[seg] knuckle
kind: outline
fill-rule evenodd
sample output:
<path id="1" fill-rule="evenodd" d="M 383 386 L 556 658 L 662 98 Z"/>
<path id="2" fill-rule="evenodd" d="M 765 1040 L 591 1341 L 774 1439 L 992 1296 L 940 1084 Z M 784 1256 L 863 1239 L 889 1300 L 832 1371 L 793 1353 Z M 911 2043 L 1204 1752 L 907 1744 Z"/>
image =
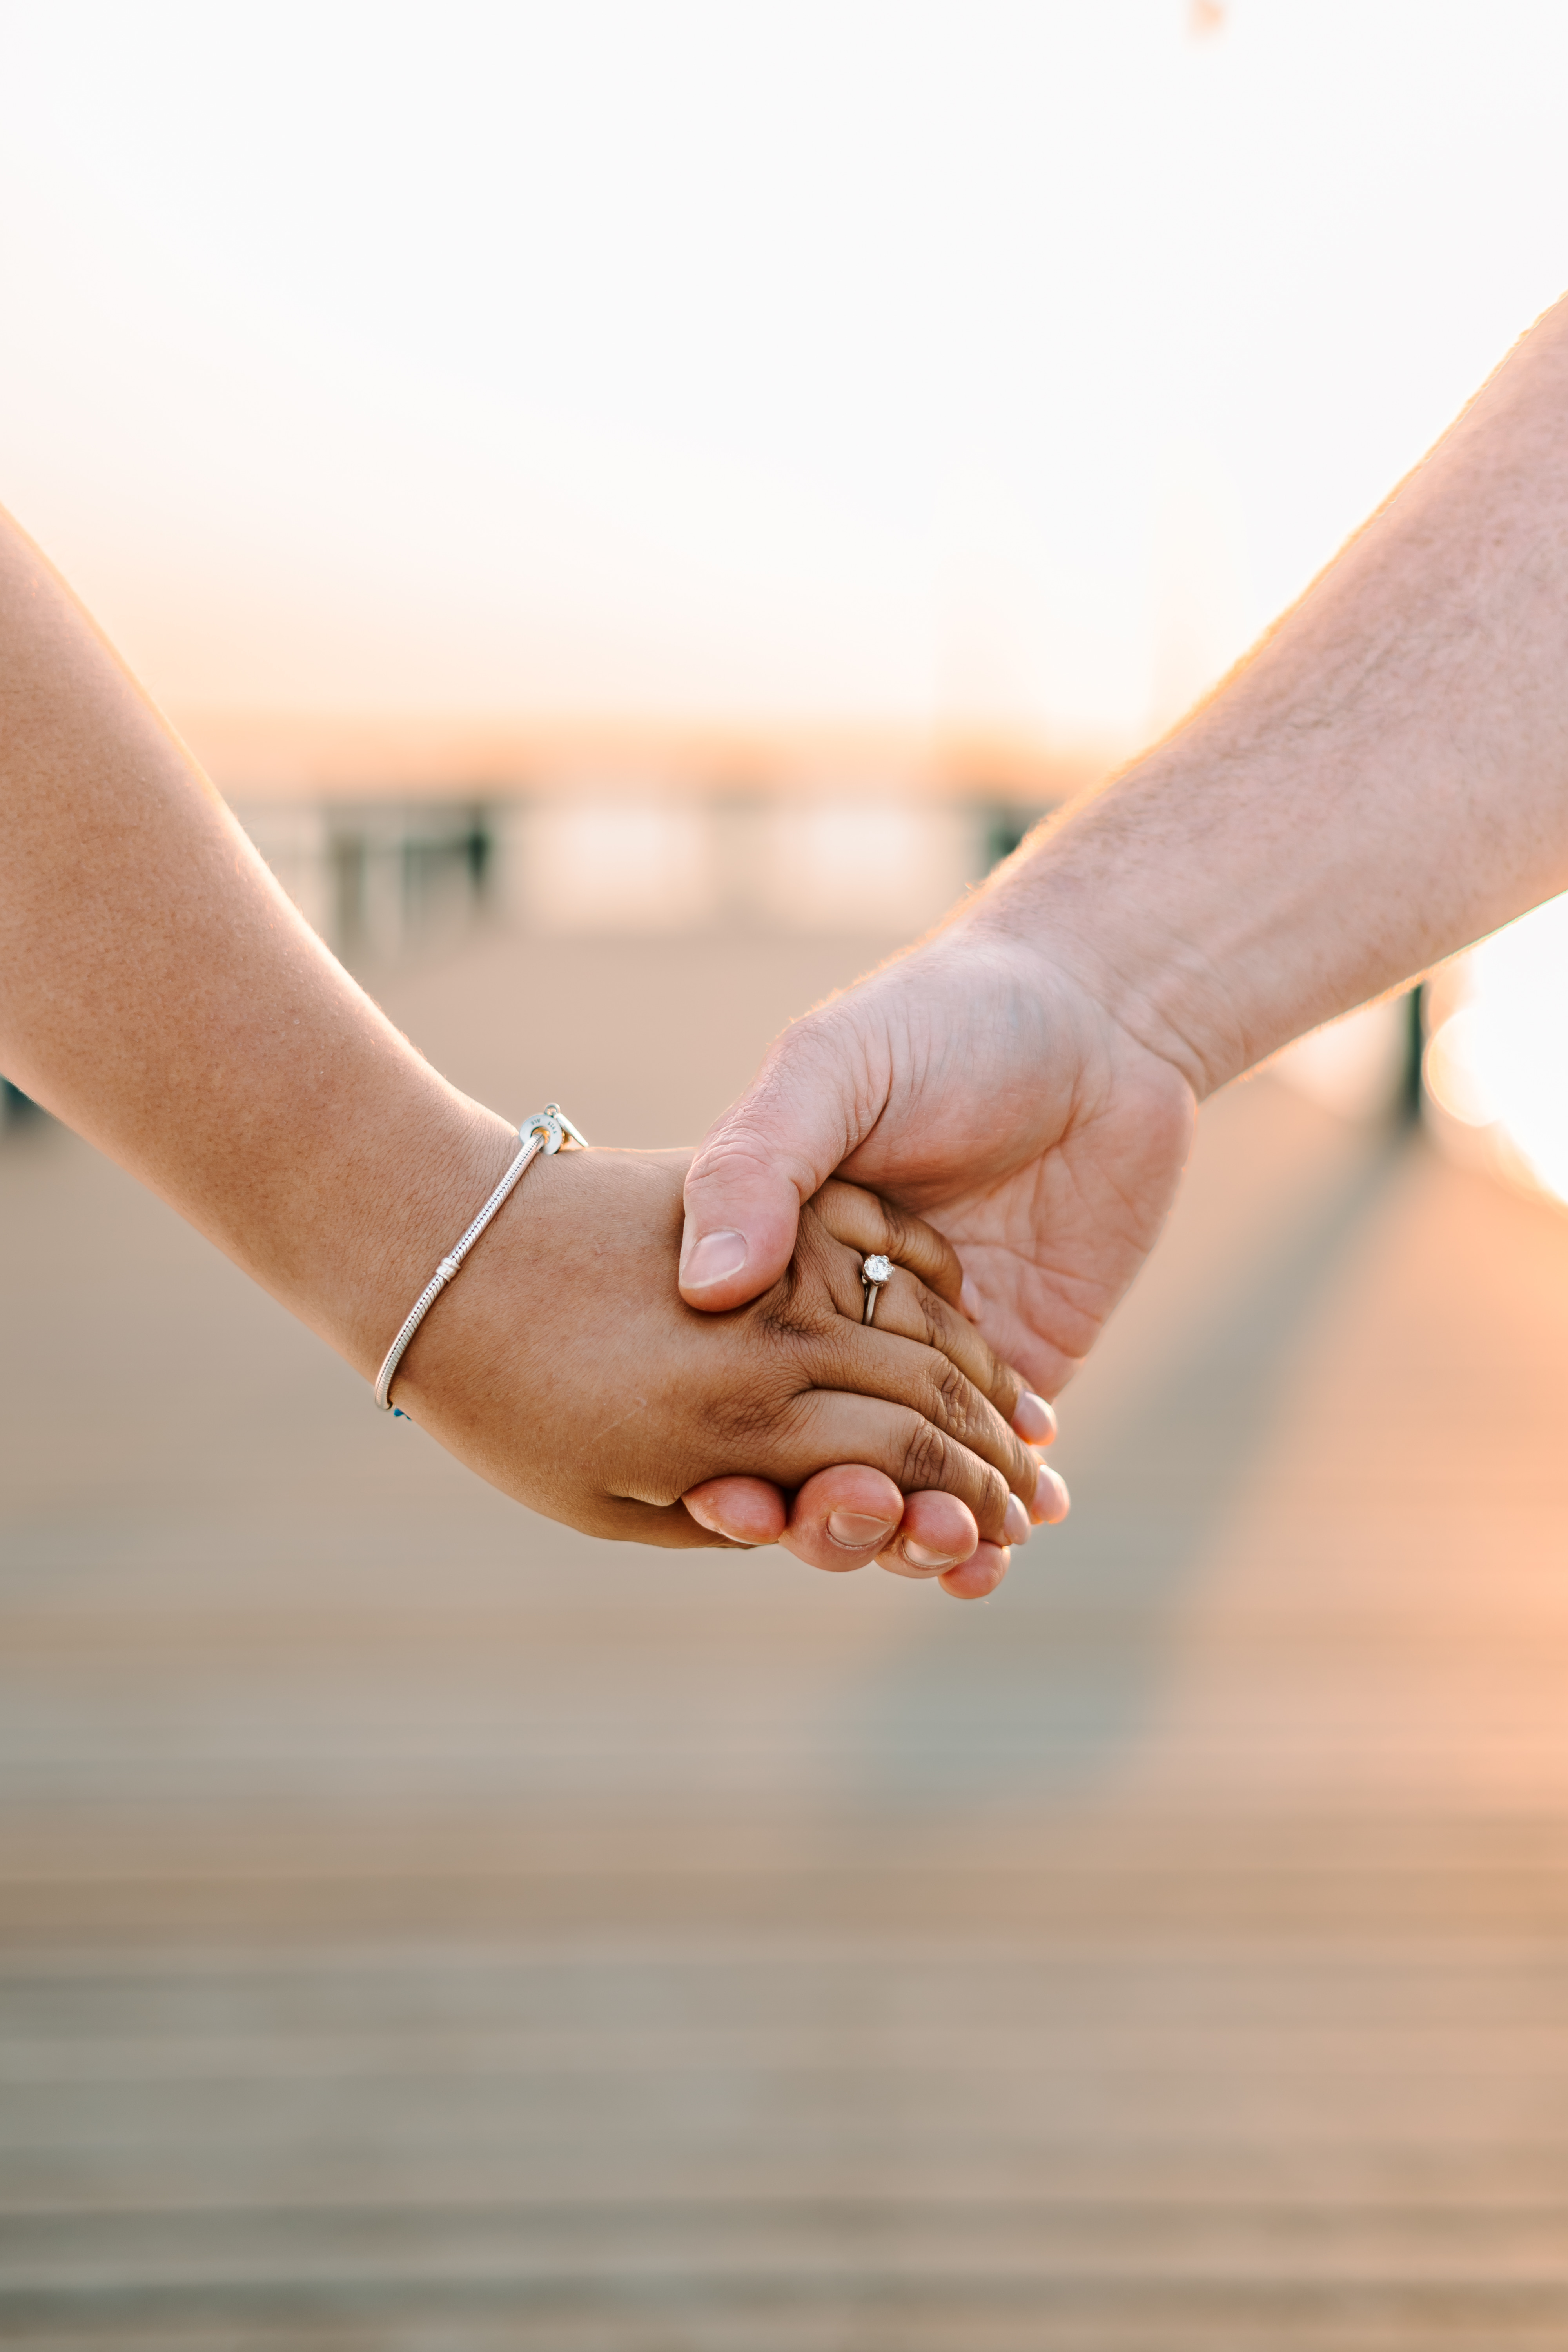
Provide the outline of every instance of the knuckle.
<path id="1" fill-rule="evenodd" d="M 785 1356 L 797 1356 L 806 1345 L 833 1337 L 835 1327 L 844 1319 L 824 1285 L 808 1271 L 793 1265 L 760 1303 L 756 1321 L 758 1331 Z"/>
<path id="2" fill-rule="evenodd" d="M 1016 1405 L 1022 1384 L 1015 1371 L 998 1358 L 983 1339 L 979 1342 L 981 1349 L 981 1382 L 993 1403 L 1009 1421 Z"/>
<path id="3" fill-rule="evenodd" d="M 753 1328 L 759 1339 L 769 1348 L 777 1365 L 796 1365 L 805 1375 L 806 1369 L 802 1353 L 823 1336 L 824 1320 L 819 1304 L 810 1292 L 792 1282 L 787 1275 L 774 1291 L 765 1297 L 753 1318 Z"/>
<path id="4" fill-rule="evenodd" d="M 1024 1496 L 1032 1493 L 1038 1468 L 1022 1440 L 998 1421 L 994 1406 L 958 1367 L 939 1357 L 932 1368 L 922 1409 L 932 1426 L 947 1441 L 984 1462 L 1003 1490 L 1011 1487 Z"/>
<path id="5" fill-rule="evenodd" d="M 944 1358 L 939 1358 L 931 1377 L 931 1402 L 930 1417 L 946 1435 L 965 1441 L 973 1428 L 975 1391 L 962 1371 Z"/>
<path id="6" fill-rule="evenodd" d="M 981 1334 L 942 1299 L 925 1293 L 925 1318 L 930 1344 L 958 1362 L 964 1364 L 973 1385 L 1009 1420 L 1022 1385 L 1017 1376 L 996 1354 Z"/>
<path id="7" fill-rule="evenodd" d="M 1012 1376 L 1006 1372 L 979 1333 L 935 1292 L 921 1286 L 918 1293 L 918 1318 L 925 1344 L 962 1369 L 967 1380 L 994 1403 L 1012 1387 Z"/>
<path id="8" fill-rule="evenodd" d="M 933 1237 L 929 1227 L 896 1204 L 883 1200 L 880 1204 L 882 1221 L 885 1226 L 892 1254 L 925 1264 L 931 1263 L 932 1254 L 930 1244 Z"/>
<path id="9" fill-rule="evenodd" d="M 918 1423 L 906 1440 L 898 1484 L 908 1492 L 941 1490 L 952 1491 L 950 1483 L 953 1474 L 952 1449 L 942 1432 L 929 1422 Z M 963 1480 L 965 1488 L 973 1482 Z"/>
<path id="10" fill-rule="evenodd" d="M 934 1258 L 938 1271 L 936 1278 L 945 1289 L 950 1289 L 956 1296 L 962 1282 L 962 1265 L 956 1252 L 941 1235 L 933 1234 Z"/>
<path id="11" fill-rule="evenodd" d="M 857 1213 L 862 1202 L 871 1196 L 837 1178 L 829 1178 L 818 1188 L 811 1205 L 830 1227 L 836 1230 L 840 1225 L 858 1225 L 864 1221 Z"/>
<path id="12" fill-rule="evenodd" d="M 939 1297 L 921 1283 L 916 1289 L 916 1314 L 921 1328 L 920 1335 L 926 1345 L 950 1357 L 952 1353 L 952 1335 L 948 1311 Z"/>
<path id="13" fill-rule="evenodd" d="M 922 1405 L 927 1417 L 944 1436 L 972 1449 L 983 1448 L 988 1455 L 997 1451 L 997 1434 L 989 1402 L 960 1367 L 938 1352 L 930 1362 Z"/>
<path id="14" fill-rule="evenodd" d="M 945 1286 L 955 1286 L 960 1276 L 958 1256 L 945 1237 L 925 1221 L 892 1204 L 884 1204 L 884 1213 L 900 1252 L 918 1261 L 929 1272 L 927 1278 Z"/>
<path id="15" fill-rule="evenodd" d="M 810 1392 L 786 1367 L 776 1363 L 757 1367 L 749 1376 L 728 1387 L 722 1398 L 710 1398 L 706 1416 L 710 1451 L 728 1461 L 731 1468 L 737 1463 L 773 1456 L 781 1444 L 787 1445 L 801 1431 L 809 1412 Z"/>
<path id="16" fill-rule="evenodd" d="M 1001 1473 L 988 1465 L 978 1465 L 973 1493 L 967 1496 L 983 1536 L 992 1540 L 1002 1540 L 1009 1489 L 1007 1481 Z"/>
<path id="17" fill-rule="evenodd" d="M 755 1138 L 737 1123 L 727 1130 L 722 1130 L 701 1147 L 688 1170 L 684 1186 L 689 1195 L 710 1184 L 722 1184 L 731 1175 L 764 1171 L 772 1174 L 777 1160 L 760 1137 Z"/>
<path id="18" fill-rule="evenodd" d="M 829 1333 L 844 1318 L 835 1295 L 836 1266 L 820 1223 L 803 1217 L 793 1256 L 777 1281 L 747 1309 L 758 1332 L 778 1345 L 789 1346 Z"/>

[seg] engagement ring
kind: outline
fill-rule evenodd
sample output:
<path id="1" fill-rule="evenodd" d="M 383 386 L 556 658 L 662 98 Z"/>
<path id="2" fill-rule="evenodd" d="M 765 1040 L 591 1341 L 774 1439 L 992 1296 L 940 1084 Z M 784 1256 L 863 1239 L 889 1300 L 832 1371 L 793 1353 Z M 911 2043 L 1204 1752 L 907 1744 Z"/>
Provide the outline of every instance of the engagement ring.
<path id="1" fill-rule="evenodd" d="M 865 1289 L 863 1323 L 868 1325 L 873 1322 L 877 1302 L 882 1286 L 889 1280 L 894 1270 L 891 1260 L 885 1255 L 879 1253 L 866 1256 L 862 1267 L 862 1279 Z"/>

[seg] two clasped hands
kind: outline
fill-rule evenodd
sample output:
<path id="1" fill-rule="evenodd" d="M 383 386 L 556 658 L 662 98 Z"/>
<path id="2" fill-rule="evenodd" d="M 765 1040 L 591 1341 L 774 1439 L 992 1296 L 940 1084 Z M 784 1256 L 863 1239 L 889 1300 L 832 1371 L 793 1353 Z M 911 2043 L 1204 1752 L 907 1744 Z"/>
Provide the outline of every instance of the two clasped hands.
<path id="1" fill-rule="evenodd" d="M 643 1280 L 644 1363 L 676 1368 L 677 1388 L 599 1391 L 594 1424 L 618 1456 L 608 1499 L 562 1515 L 657 1540 L 691 1540 L 693 1520 L 738 1541 L 778 1538 L 825 1568 L 875 1558 L 966 1595 L 993 1590 L 1026 1517 L 1056 1517 L 1066 1499 L 1030 1450 L 1049 1433 L 1048 1408 L 1153 1245 L 1174 1197 L 1199 1102 L 1305 1031 L 1386 992 L 1568 884 L 1568 306 L 1560 303 L 1520 344 L 1442 441 L 1206 704 L 1111 785 L 1046 827 L 928 940 L 787 1030 L 755 1081 L 691 1160 L 678 1207 L 675 1168 L 576 1173 L 582 1192 L 623 1182 L 639 1204 L 651 1266 L 680 1237 L 680 1300 Z M 910 1268 L 863 1334 L 857 1254 L 874 1247 Z M 602 1271 L 617 1298 L 638 1286 L 632 1260 L 606 1244 Z M 563 1435 L 560 1478 L 587 1461 Z"/>
<path id="2" fill-rule="evenodd" d="M 696 1155 L 564 1150 L 531 1170 L 416 1334 L 399 1372 L 395 1401 L 479 1475 L 537 1508 L 594 1532 L 668 1545 L 779 1540 L 825 1569 L 882 1562 L 972 1598 L 992 1591 L 1029 1526 L 1061 1517 L 1066 1493 L 1039 1460 L 1055 1398 L 1146 1256 L 1173 1200 L 1199 1101 L 1300 1033 L 1395 986 L 1568 883 L 1568 310 L 1560 304 L 1524 340 L 1435 450 L 1207 703 L 1112 784 L 1047 826 L 926 941 L 792 1026 Z M 405 1314 L 517 1153 L 513 1128 L 446 1083 L 386 1021 L 291 908 L 208 784 L 35 547 L 0 530 L 0 1070 L 162 1194 L 372 1381 Z M 862 1262 L 879 1252 L 897 1267 L 866 1326 Z"/>

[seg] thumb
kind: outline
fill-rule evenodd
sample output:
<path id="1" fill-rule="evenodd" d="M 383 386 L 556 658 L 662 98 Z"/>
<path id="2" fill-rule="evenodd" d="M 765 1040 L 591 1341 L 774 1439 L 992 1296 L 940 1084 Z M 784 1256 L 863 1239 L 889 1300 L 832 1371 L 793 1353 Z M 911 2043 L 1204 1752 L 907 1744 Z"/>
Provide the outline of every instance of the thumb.
<path id="1" fill-rule="evenodd" d="M 799 1209 L 858 1144 L 883 1109 L 886 1083 L 870 1084 L 864 1042 L 857 1025 L 839 1018 L 809 1016 L 780 1038 L 751 1088 L 716 1124 L 691 1163 L 685 1183 L 685 1221 L 679 1284 L 686 1303 L 711 1312 L 731 1308 L 759 1295 L 783 1274 L 795 1248 Z"/>

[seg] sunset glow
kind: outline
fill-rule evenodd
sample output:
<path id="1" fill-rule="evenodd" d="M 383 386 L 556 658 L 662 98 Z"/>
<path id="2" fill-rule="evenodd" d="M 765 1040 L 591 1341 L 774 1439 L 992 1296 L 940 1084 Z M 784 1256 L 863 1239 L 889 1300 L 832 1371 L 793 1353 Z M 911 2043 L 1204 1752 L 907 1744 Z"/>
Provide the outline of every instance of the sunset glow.
<path id="1" fill-rule="evenodd" d="M 1443 985 L 1447 1003 L 1428 1044 L 1425 1063 L 1428 1089 L 1445 1116 L 1475 1135 L 1484 1158 L 1500 1172 L 1568 1203 L 1568 1054 L 1564 1048 L 1563 1003 L 1568 992 L 1568 901 L 1558 898 L 1516 922 L 1471 950 Z"/>
<path id="2" fill-rule="evenodd" d="M 68 4 L 9 16 L 0 39 L 9 127 L 0 159 L 5 499 L 56 557 L 161 698 L 186 710 L 668 713 L 926 724 L 964 715 L 1054 736 L 1136 741 L 1209 681 L 1386 491 L 1562 284 L 1567 15 L 1538 5 L 892 5 L 469 7 L 114 8 Z"/>

